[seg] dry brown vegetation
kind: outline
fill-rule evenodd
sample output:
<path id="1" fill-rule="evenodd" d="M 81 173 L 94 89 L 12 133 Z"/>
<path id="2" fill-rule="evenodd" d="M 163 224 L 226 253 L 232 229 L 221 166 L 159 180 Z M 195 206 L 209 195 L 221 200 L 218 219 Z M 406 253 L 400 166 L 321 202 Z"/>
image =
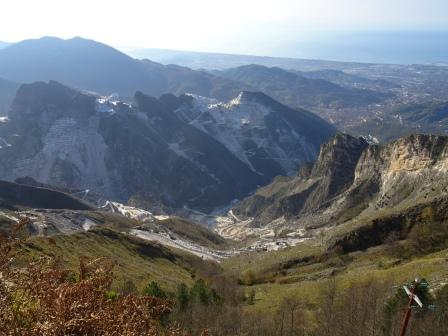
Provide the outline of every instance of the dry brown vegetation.
<path id="1" fill-rule="evenodd" d="M 33 262 L 20 269 L 13 267 L 14 256 L 22 240 L 15 238 L 18 229 L 27 224 L 27 219 L 22 220 L 11 236 L 3 234 L 0 238 L 0 335 L 107 335 L 185 335 L 179 328 L 164 327 L 161 322 L 161 317 L 173 310 L 173 302 L 149 296 L 123 295 L 114 295 L 109 292 L 113 277 L 113 265 L 105 259 L 89 260 L 80 260 L 79 272 L 75 273 L 62 268 L 57 260 L 46 258 Z"/>

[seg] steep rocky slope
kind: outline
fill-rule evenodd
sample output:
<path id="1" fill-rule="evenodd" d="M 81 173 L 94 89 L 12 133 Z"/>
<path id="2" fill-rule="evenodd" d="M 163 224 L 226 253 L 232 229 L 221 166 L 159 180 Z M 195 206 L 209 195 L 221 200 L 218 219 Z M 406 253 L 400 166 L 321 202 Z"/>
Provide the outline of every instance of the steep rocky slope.
<path id="1" fill-rule="evenodd" d="M 319 146 L 335 132 L 334 128 L 315 115 L 304 110 L 294 110 L 277 102 L 263 93 L 243 91 L 235 98 L 226 103 L 202 97 L 194 96 L 190 105 L 181 107 L 175 111 L 182 119 L 225 145 L 227 149 L 231 152 L 254 171 L 262 175 L 271 177 L 282 174 L 293 174 L 300 164 L 314 159 L 317 155 Z"/>
<path id="2" fill-rule="evenodd" d="M 364 140 L 341 134 L 337 135 L 322 147 L 318 159 L 311 165 L 303 166 L 296 177 L 278 178 L 271 184 L 258 190 L 255 194 L 239 203 L 232 211 L 230 216 L 221 220 L 217 230 L 225 235 L 243 237 L 248 234 L 276 234 L 303 235 L 315 233 L 323 227 L 344 227 L 346 231 L 370 223 L 372 219 L 395 213 L 399 214 L 420 204 L 429 204 L 439 198 L 447 197 L 448 185 L 448 137 L 423 135 L 412 135 L 382 146 L 367 144 Z"/>
<path id="3" fill-rule="evenodd" d="M 334 129 L 323 121 L 309 112 L 292 110 L 264 96 L 257 100 L 243 99 L 227 104 L 217 102 L 215 107 L 224 113 L 229 123 L 223 124 L 221 119 L 210 119 L 208 125 L 225 129 L 222 137 L 211 128 L 204 128 L 200 118 L 188 119 L 192 115 L 206 116 L 202 102 L 208 100 L 201 97 L 164 95 L 157 99 L 139 92 L 135 94 L 133 105 L 124 103 L 113 97 L 101 97 L 82 93 L 52 81 L 48 83 L 40 82 L 20 87 L 8 120 L 0 125 L 0 138 L 4 145 L 0 150 L 0 178 L 8 180 L 29 176 L 40 182 L 68 189 L 88 189 L 108 198 L 125 202 L 135 194 L 143 192 L 149 193 L 169 206 L 177 208 L 188 207 L 209 211 L 218 206 L 225 205 L 234 199 L 243 197 L 259 186 L 268 183 L 275 175 L 288 173 L 296 169 L 299 164 L 316 156 L 319 145 L 334 133 Z M 245 152 L 228 144 L 236 135 L 241 140 L 237 143 Z M 293 163 L 286 166 L 283 162 L 286 156 Z M 240 97 L 252 96 L 259 97 L 255 94 L 243 93 Z M 237 128 L 229 127 L 236 124 Z"/>
<path id="4" fill-rule="evenodd" d="M 0 77 L 0 117 L 2 117 L 7 116 L 11 104 L 14 98 L 16 92 L 19 86 L 20 85 L 16 83 L 5 79 Z"/>

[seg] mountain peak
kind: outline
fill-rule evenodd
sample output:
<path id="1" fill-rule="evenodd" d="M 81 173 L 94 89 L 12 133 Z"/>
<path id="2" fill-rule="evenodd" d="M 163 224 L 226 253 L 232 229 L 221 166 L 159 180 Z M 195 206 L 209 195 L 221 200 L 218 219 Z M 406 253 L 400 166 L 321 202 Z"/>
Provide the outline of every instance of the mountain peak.
<path id="1" fill-rule="evenodd" d="M 348 172 L 353 171 L 364 149 L 368 147 L 368 144 L 366 140 L 362 138 L 357 138 L 350 135 L 338 132 L 328 141 L 321 146 L 319 155 L 312 172 L 312 176 L 328 176 L 330 172 L 334 175 L 339 173 L 343 175 Z"/>
<path id="2" fill-rule="evenodd" d="M 241 91 L 234 99 L 230 100 L 227 105 L 231 106 L 249 104 L 260 104 L 272 109 L 278 109 L 285 106 L 279 102 L 262 92 L 258 91 Z"/>
<path id="3" fill-rule="evenodd" d="M 73 38 L 67 39 L 63 39 L 58 37 L 50 36 L 45 36 L 35 39 L 28 39 L 15 43 L 11 45 L 5 49 L 14 50 L 18 50 L 27 49 L 27 51 L 32 51 L 36 48 L 40 49 L 45 47 L 46 48 L 62 48 L 70 46 L 77 46 L 84 45 L 92 47 L 96 45 L 99 46 L 106 46 L 101 43 L 97 42 L 93 40 L 83 38 L 78 36 Z"/>
<path id="4" fill-rule="evenodd" d="M 238 96 L 231 100 L 230 104 L 234 105 L 245 104 L 243 103 L 254 102 L 262 102 L 268 98 L 270 98 L 268 96 L 261 92 L 243 91 L 241 91 L 238 95 Z"/>
<path id="5" fill-rule="evenodd" d="M 51 80 L 47 82 L 37 82 L 29 84 L 24 84 L 20 86 L 11 107 L 10 116 L 13 119 L 36 117 L 44 113 L 55 118 L 59 116 L 67 114 L 80 116 L 85 115 L 90 115 L 94 113 L 94 103 L 95 97 L 89 95 L 85 95 L 56 81 Z"/>
<path id="6" fill-rule="evenodd" d="M 365 146 L 369 144 L 368 143 L 364 138 L 360 137 L 355 137 L 346 133 L 338 132 L 330 139 L 329 144 L 332 146 L 356 146 L 361 145 Z"/>

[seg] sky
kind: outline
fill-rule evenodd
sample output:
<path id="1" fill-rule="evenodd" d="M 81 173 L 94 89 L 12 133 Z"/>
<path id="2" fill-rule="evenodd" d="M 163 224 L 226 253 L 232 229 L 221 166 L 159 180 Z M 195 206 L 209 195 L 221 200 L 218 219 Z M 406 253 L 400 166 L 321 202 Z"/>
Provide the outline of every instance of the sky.
<path id="1" fill-rule="evenodd" d="M 52 36 L 67 38 L 78 36 L 89 38 L 120 48 L 143 47 L 265 55 L 274 55 L 280 50 L 288 51 L 287 44 L 304 43 L 330 36 L 333 32 L 342 32 L 404 30 L 420 31 L 429 30 L 448 30 L 448 0 L 229 0 L 111 0 L 105 1 L 83 0 L 3 0 L 0 7 L 0 41 L 15 42 L 25 39 Z"/>

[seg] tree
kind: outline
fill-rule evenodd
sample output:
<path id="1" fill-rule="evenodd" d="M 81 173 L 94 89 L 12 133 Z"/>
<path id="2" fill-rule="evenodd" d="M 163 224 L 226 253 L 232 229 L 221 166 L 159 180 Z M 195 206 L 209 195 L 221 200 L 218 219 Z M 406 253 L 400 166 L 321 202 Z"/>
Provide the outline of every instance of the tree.
<path id="1" fill-rule="evenodd" d="M 142 293 L 143 295 L 155 297 L 160 298 L 166 298 L 167 296 L 166 292 L 161 288 L 157 282 L 153 281 L 152 281 L 143 289 Z"/>
<path id="2" fill-rule="evenodd" d="M 196 300 L 200 302 L 202 304 L 206 305 L 210 303 L 210 298 L 209 291 L 203 279 L 198 279 L 195 283 L 191 289 L 190 293 L 190 297 L 193 301 Z"/>
<path id="3" fill-rule="evenodd" d="M 182 283 L 178 285 L 176 293 L 176 298 L 179 309 L 183 311 L 184 310 L 185 310 L 189 302 L 189 290 L 187 286 L 183 283 Z"/>

